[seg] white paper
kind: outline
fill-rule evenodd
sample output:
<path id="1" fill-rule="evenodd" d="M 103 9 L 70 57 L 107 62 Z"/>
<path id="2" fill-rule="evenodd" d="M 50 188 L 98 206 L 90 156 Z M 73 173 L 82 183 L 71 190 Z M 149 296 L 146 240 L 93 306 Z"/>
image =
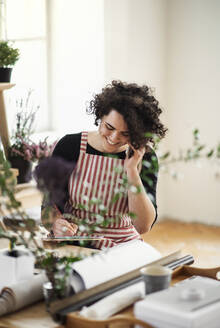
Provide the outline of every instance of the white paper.
<path id="1" fill-rule="evenodd" d="M 144 242 L 139 240 L 134 240 L 136 241 L 127 242 L 119 245 L 86 258 L 80 261 L 73 263 L 72 267 L 82 278 L 84 282 L 86 289 L 91 288 L 97 285 L 112 279 L 136 269 L 160 258 L 161 258 L 161 254 L 155 248 L 148 244 Z"/>

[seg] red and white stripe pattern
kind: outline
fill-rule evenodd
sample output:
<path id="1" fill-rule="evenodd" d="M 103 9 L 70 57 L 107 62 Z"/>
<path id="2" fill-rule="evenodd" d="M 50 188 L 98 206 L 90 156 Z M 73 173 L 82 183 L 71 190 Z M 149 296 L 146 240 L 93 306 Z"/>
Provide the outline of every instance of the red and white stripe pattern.
<path id="1" fill-rule="evenodd" d="M 124 192 L 117 201 L 113 203 L 112 200 L 115 194 L 122 188 L 122 178 L 124 170 L 124 160 L 120 159 L 86 153 L 88 132 L 82 132 L 79 158 L 76 166 L 70 177 L 69 184 L 69 189 L 71 214 L 77 219 L 73 221 L 79 225 L 80 225 L 80 221 L 85 220 L 90 224 L 99 222 L 102 209 L 105 208 L 107 211 L 105 218 L 110 219 L 109 225 L 102 227 L 100 223 L 98 230 L 93 235 L 99 236 L 101 235 L 105 237 L 102 240 L 93 242 L 93 246 L 100 249 L 117 245 L 119 243 L 141 238 L 140 236 L 132 224 L 130 217 L 127 215 L 128 211 L 128 201 L 127 192 Z M 101 204 L 94 203 L 94 204 L 87 206 L 90 199 L 100 200 Z M 78 231 L 77 235 L 84 236 L 88 233 Z M 79 208 L 79 203 L 88 207 L 85 209 Z M 121 173 L 116 172 L 115 168 L 121 168 Z"/>

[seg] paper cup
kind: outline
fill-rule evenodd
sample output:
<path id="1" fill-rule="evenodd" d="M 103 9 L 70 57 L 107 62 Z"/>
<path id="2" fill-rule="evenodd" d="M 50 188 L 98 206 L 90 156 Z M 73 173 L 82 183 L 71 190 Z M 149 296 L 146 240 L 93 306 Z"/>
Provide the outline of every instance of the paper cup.
<path id="1" fill-rule="evenodd" d="M 171 278 L 172 274 L 172 270 L 168 268 L 158 265 L 153 265 L 155 266 L 150 266 L 140 269 L 141 274 L 145 283 L 145 291 L 146 295 L 151 293 L 165 289 L 169 287 L 170 285 Z"/>

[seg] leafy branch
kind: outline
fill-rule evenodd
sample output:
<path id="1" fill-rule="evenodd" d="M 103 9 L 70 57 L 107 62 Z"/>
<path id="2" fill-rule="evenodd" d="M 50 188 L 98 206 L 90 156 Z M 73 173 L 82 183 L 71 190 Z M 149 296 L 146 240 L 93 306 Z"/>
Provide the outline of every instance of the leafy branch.
<path id="1" fill-rule="evenodd" d="M 191 147 L 184 150 L 179 150 L 179 154 L 177 156 L 173 156 L 169 151 L 164 153 L 159 156 L 160 167 L 162 171 L 169 172 L 169 168 L 175 164 L 178 163 L 190 163 L 188 162 L 198 163 L 199 160 L 208 160 L 214 163 L 218 166 L 220 165 L 220 142 L 214 147 L 208 148 L 205 144 L 201 143 L 200 138 L 200 134 L 198 129 L 194 129 L 193 132 L 193 136 L 192 145 Z M 172 176 L 177 178 L 178 174 L 177 173 Z"/>

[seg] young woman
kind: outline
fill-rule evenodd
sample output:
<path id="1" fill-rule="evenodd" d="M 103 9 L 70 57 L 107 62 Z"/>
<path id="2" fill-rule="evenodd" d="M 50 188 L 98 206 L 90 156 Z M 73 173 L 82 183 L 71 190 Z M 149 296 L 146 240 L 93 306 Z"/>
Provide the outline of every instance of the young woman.
<path id="1" fill-rule="evenodd" d="M 82 223 L 96 226 L 92 234 L 98 236 L 105 236 L 102 240 L 93 242 L 93 246 L 97 248 L 111 247 L 120 243 L 140 238 L 140 235 L 150 230 L 157 217 L 156 194 L 157 175 L 158 167 L 156 155 L 149 145 L 153 140 L 153 134 L 162 139 L 167 131 L 160 121 L 159 116 L 162 112 L 150 89 L 145 85 L 130 84 L 119 81 L 114 81 L 104 88 L 100 94 L 95 95 L 86 112 L 95 116 L 95 124 L 99 130 L 67 135 L 60 140 L 54 149 L 53 156 L 60 157 L 70 162 L 75 162 L 76 166 L 70 176 L 66 194 L 66 205 L 58 210 L 52 226 L 52 231 L 55 236 L 70 236 L 75 235 L 84 236 L 90 234 Z M 126 175 L 128 182 L 128 187 L 123 186 L 123 179 Z M 135 213 L 135 218 L 129 213 Z M 71 214 L 71 218 L 66 214 Z M 104 223 L 107 219 L 108 223 Z"/>

